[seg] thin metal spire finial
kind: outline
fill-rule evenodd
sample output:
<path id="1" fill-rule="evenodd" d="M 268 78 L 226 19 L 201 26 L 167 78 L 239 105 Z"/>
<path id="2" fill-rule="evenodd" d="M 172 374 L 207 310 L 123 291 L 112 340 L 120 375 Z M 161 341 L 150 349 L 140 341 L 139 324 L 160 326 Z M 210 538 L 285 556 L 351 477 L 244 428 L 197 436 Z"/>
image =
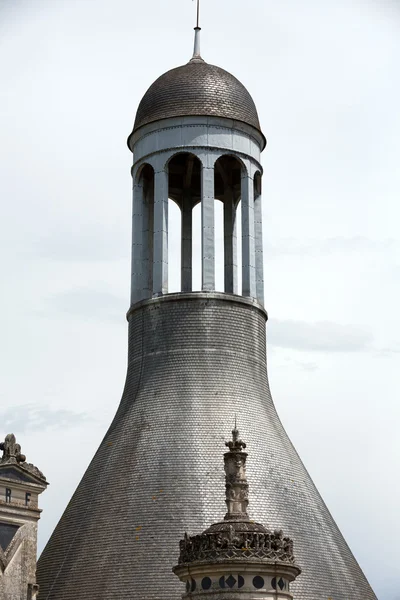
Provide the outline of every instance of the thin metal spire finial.
<path id="1" fill-rule="evenodd" d="M 200 26 L 199 27 L 200 10 L 200 0 L 197 0 L 197 17 L 196 28 L 198 29 Z"/>
<path id="2" fill-rule="evenodd" d="M 200 33 L 201 29 L 200 24 L 200 0 L 197 0 L 197 14 L 195 31 L 194 48 L 193 56 L 191 60 L 197 62 L 195 61 L 203 62 L 203 59 L 201 58 L 200 47 Z"/>

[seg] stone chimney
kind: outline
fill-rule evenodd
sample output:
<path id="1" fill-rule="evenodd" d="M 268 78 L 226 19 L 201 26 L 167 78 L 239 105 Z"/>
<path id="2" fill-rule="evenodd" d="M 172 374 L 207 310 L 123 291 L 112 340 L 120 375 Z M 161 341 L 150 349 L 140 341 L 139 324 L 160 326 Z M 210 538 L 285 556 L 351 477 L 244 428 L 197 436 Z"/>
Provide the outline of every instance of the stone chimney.
<path id="1" fill-rule="evenodd" d="M 227 600 L 234 598 L 238 600 L 293 600 L 290 585 L 302 571 L 296 564 L 293 552 L 293 542 L 279 530 L 272 531 L 250 519 L 247 513 L 248 497 L 248 486 L 245 469 L 247 455 L 243 450 L 247 445 L 239 439 L 239 433 L 235 424 L 232 441 L 226 443 L 230 450 L 224 456 L 226 485 L 226 502 L 228 511 L 223 521 L 212 525 L 200 535 L 190 536 L 186 534 L 180 545 L 179 563 L 172 571 L 185 583 L 186 589 L 182 599 L 204 598 L 208 600 Z"/>

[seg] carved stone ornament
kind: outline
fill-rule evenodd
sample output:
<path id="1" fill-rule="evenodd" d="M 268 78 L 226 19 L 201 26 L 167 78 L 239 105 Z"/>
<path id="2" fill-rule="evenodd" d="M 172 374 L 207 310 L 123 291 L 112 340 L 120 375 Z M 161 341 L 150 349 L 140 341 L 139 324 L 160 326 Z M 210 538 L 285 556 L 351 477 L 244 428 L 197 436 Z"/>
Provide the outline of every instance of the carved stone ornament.
<path id="1" fill-rule="evenodd" d="M 209 563 L 222 562 L 228 560 L 248 561 L 257 560 L 277 561 L 291 564 L 295 563 L 292 539 L 284 537 L 282 531 L 267 532 L 251 531 L 238 531 L 232 526 L 225 531 L 205 532 L 199 535 L 190 537 L 186 534 L 184 539 L 180 543 L 180 551 L 179 564 L 196 563 L 202 562 Z"/>
<path id="2" fill-rule="evenodd" d="M 232 440 L 226 443 L 230 450 L 224 454 L 224 461 L 226 480 L 226 502 L 228 510 L 223 522 L 214 524 L 200 535 L 189 536 L 185 532 L 185 537 L 180 543 L 179 565 L 184 565 L 196 563 L 216 563 L 228 561 L 265 562 L 279 562 L 294 566 L 293 542 L 289 537 L 285 537 L 281 530 L 270 531 L 262 525 L 251 521 L 247 513 L 248 497 L 248 485 L 245 471 L 247 454 L 241 450 L 247 446 L 240 438 L 236 425 L 232 433 Z"/>
<path id="3" fill-rule="evenodd" d="M 247 511 L 248 501 L 248 485 L 246 475 L 246 462 L 247 454 L 241 450 L 246 447 L 246 443 L 239 439 L 239 433 L 235 422 L 235 427 L 232 432 L 232 440 L 224 443 L 230 450 L 224 454 L 224 462 L 226 486 L 226 502 L 228 510 L 224 520 L 248 519 Z"/>
<path id="4" fill-rule="evenodd" d="M 16 438 L 14 434 L 9 434 L 5 436 L 5 441 L 0 443 L 0 450 L 4 451 L 0 461 L 0 466 L 5 465 L 18 465 L 38 478 L 46 482 L 46 478 L 42 472 L 34 465 L 26 462 L 26 456 L 21 453 L 21 446 L 16 442 Z"/>

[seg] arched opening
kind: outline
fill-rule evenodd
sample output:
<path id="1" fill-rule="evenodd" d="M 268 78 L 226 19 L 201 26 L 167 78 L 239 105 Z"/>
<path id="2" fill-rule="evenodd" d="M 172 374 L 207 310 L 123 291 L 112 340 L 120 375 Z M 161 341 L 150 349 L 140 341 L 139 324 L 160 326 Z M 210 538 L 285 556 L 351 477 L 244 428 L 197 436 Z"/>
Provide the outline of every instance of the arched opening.
<path id="1" fill-rule="evenodd" d="M 171 249 L 170 278 L 175 277 L 175 272 L 180 273 L 176 278 L 178 291 L 193 291 L 193 257 L 192 250 L 193 228 L 193 207 L 201 201 L 201 162 L 196 156 L 190 153 L 179 153 L 171 158 L 168 163 L 168 198 L 174 201 L 180 210 L 180 228 L 174 225 L 175 218 L 171 218 L 169 233 L 169 242 Z M 178 252 L 181 259 L 176 258 Z"/>
<path id="2" fill-rule="evenodd" d="M 226 293 L 238 293 L 238 266 L 242 262 L 238 260 L 237 227 L 237 210 L 238 204 L 241 198 L 241 190 L 243 171 L 243 166 L 239 159 L 234 156 L 228 155 L 224 155 L 215 162 L 214 180 L 215 198 L 223 203 L 223 255 L 223 270 L 224 284 L 223 288 Z"/>
<path id="3" fill-rule="evenodd" d="M 256 171 L 254 178 L 254 226 L 255 248 L 255 267 L 256 289 L 257 300 L 262 304 L 264 303 L 264 286 L 263 263 L 263 243 L 262 220 L 262 177 L 260 171 Z"/>
<path id="4" fill-rule="evenodd" d="M 181 210 L 177 203 L 169 198 L 168 203 L 168 227 L 169 231 L 168 246 L 168 293 L 181 292 L 181 252 L 182 244 L 181 240 L 182 228 L 182 219 Z"/>
<path id="5" fill-rule="evenodd" d="M 143 256 L 144 276 L 144 286 L 145 298 L 151 297 L 153 289 L 153 258 L 154 236 L 154 170 L 151 165 L 147 164 L 142 168 L 141 178 L 143 189 L 143 232 L 144 252 Z"/>
<path id="6" fill-rule="evenodd" d="M 192 259 L 192 291 L 200 291 L 202 288 L 202 271 L 201 248 L 202 227 L 201 226 L 201 203 L 199 202 L 194 207 L 192 213 Z"/>
<path id="7" fill-rule="evenodd" d="M 254 176 L 254 197 L 255 201 L 257 199 L 261 196 L 262 190 L 261 191 L 262 180 L 260 171 L 257 171 Z"/>
<path id="8" fill-rule="evenodd" d="M 135 179 L 133 191 L 133 212 L 132 235 L 132 285 L 131 297 L 132 303 L 152 296 L 153 280 L 153 244 L 154 236 L 153 232 L 154 214 L 154 171 L 151 165 L 145 164 L 140 167 Z"/>
<path id="9" fill-rule="evenodd" d="M 215 291 L 225 291 L 225 251 L 224 228 L 224 203 L 218 200 L 215 200 L 214 207 L 214 217 L 215 239 Z"/>

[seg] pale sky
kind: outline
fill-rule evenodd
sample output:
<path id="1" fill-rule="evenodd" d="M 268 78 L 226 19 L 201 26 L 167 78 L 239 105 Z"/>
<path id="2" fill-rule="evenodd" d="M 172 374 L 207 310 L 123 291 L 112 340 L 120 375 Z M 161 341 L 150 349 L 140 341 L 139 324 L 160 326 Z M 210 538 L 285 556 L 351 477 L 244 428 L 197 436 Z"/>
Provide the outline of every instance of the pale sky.
<path id="1" fill-rule="evenodd" d="M 400 3 L 396 0 L 278 0 L 202 0 L 202 57 L 230 71 L 246 85 L 255 100 L 268 145 L 263 155 L 266 306 L 269 313 L 269 377 L 275 402 L 286 429 L 380 600 L 399 600 L 399 485 L 400 235 L 400 79 Z M 41 498 L 40 549 L 45 544 L 108 427 L 121 397 L 126 369 L 131 213 L 131 155 L 126 145 L 140 97 L 159 75 L 191 58 L 195 5 L 189 0 L 0 0 L 0 104 L 1 292 L 0 301 L 1 337 L 0 434 L 15 433 L 28 460 L 43 470 L 51 484 Z M 176 248 L 171 247 L 172 290 L 177 281 Z"/>

